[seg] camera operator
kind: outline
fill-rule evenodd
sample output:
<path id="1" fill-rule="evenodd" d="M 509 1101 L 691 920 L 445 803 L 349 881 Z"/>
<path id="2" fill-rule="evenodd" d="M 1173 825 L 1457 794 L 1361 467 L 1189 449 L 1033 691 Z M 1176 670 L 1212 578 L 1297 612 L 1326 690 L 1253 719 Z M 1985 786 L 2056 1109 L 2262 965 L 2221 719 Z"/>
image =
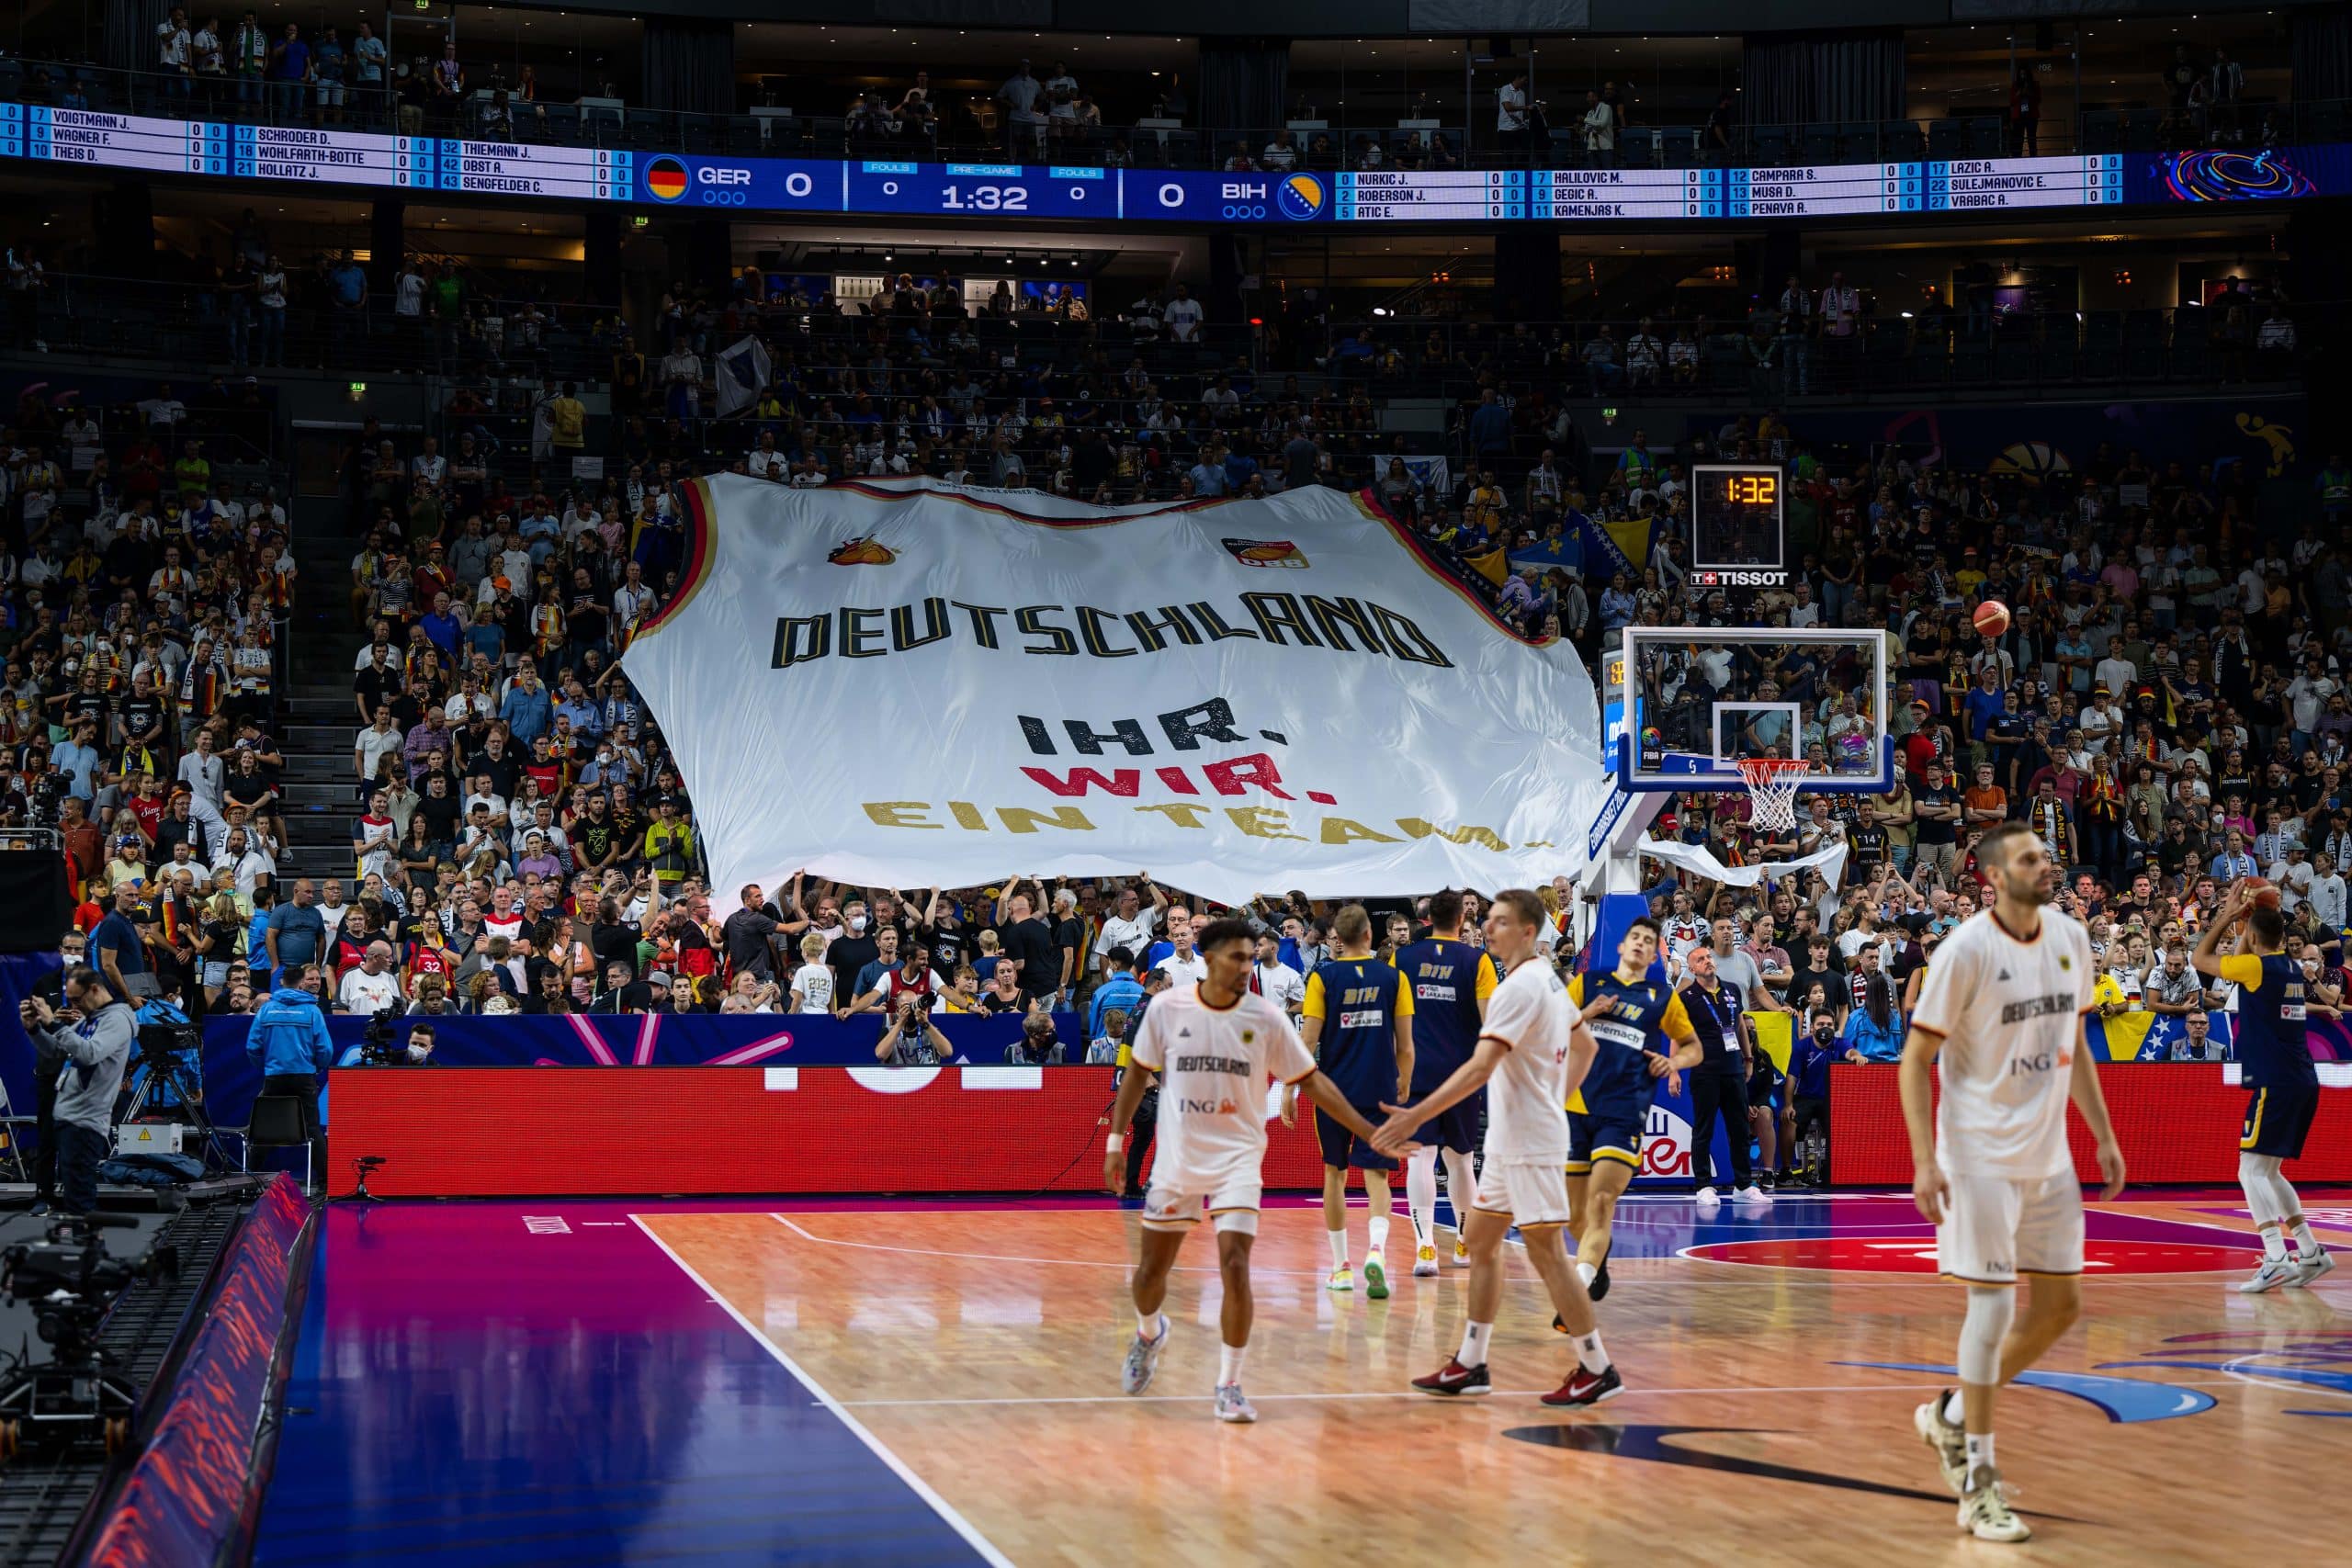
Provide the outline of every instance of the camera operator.
<path id="1" fill-rule="evenodd" d="M 1026 1066 L 1061 1065 L 1065 1059 L 1065 1048 L 1057 1037 L 1051 1013 L 1040 1010 L 1032 1011 L 1023 1018 L 1022 1039 L 1007 1047 L 1004 1059 L 1008 1064 Z"/>
<path id="2" fill-rule="evenodd" d="M 54 1115 L 65 1058 L 37 1051 L 35 1067 L 37 1096 L 37 1144 L 32 1163 L 37 1203 L 48 1204 L 56 1197 L 57 1142 Z M 70 930 L 62 938 L 60 952 L 62 967 L 37 982 L 32 992 L 55 1008 L 63 1006 L 63 976 L 86 963 L 86 933 Z"/>
<path id="3" fill-rule="evenodd" d="M 80 964 L 65 972 L 62 992 L 67 1007 L 61 1011 L 36 996 L 20 1002 L 20 1020 L 44 1056 L 63 1057 L 55 1117 L 58 1138 L 57 1178 L 63 1212 L 86 1215 L 96 1208 L 98 1166 L 107 1156 L 108 1124 L 138 1026 L 130 1008 L 114 997 L 95 970 Z"/>
<path id="4" fill-rule="evenodd" d="M 318 995 L 301 982 L 316 985 L 316 965 L 305 964 L 287 968 L 284 984 L 255 1010 L 245 1049 L 263 1076 L 263 1093 L 301 1097 L 309 1106 L 303 1122 L 311 1147 L 310 1172 L 314 1182 L 322 1179 L 324 1150 L 319 1133 L 317 1100 L 321 1076 L 330 1068 L 335 1052 Z"/>

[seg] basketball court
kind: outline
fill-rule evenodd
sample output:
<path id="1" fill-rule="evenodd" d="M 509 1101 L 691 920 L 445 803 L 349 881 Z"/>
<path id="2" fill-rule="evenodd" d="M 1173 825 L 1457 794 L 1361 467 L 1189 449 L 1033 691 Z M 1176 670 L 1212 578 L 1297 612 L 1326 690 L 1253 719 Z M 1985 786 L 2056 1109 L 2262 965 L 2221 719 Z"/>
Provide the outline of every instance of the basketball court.
<path id="1" fill-rule="evenodd" d="M 271 1565 L 394 1561 L 1102 1564 L 1358 1562 L 1720 1562 L 1847 1568 L 1916 1561 L 2242 1564 L 2268 1510 L 2294 1518 L 2291 1551 L 2327 1516 L 2297 1517 L 2352 1457 L 2352 1271 L 2262 1296 L 2238 1292 L 2261 1252 L 2234 1188 L 2091 1205 L 2082 1322 L 2003 1400 L 2000 1468 L 2035 1539 L 2019 1549 L 1973 1540 L 1911 1419 L 1931 1391 L 1950 1387 L 1964 1295 L 1935 1276 L 1934 1233 L 1903 1192 L 1847 1192 L 1716 1206 L 1637 1190 L 1616 1213 L 1611 1289 L 1598 1314 L 1624 1394 L 1574 1413 L 1540 1404 L 1576 1363 L 1532 1267 L 1509 1248 L 1488 1399 L 1444 1400 L 1408 1388 L 1462 1343 L 1469 1271 L 1411 1279 L 1409 1231 L 1396 1227 L 1390 1299 L 1326 1291 L 1330 1257 L 1312 1198 L 1271 1198 L 1253 1256 L 1257 1314 L 1246 1374 L 1255 1426 L 1212 1419 L 1222 1288 L 1210 1239 L 1191 1239 L 1167 1297 L 1172 1340 L 1147 1394 L 1120 1393 L 1140 1215 L 1107 1199 L 530 1201 L 334 1207 L 315 1257 L 280 1453 L 254 1560 Z M 1749 793 L 1748 821 L 1788 838 L 1797 795 L 1883 794 L 1895 769 L 1887 638 L 1875 629 L 1634 627 L 1602 660 L 1600 738 L 1606 767 L 1568 836 L 1585 874 L 1575 937 L 1605 954 L 1645 904 L 1643 836 L 1675 793 Z M 1694 495 L 1693 567 L 1730 588 L 1770 587 L 1786 577 L 1778 469 L 1709 468 Z M 2352 1246 L 2352 1195 L 2309 1192 L 2307 1213 L 2327 1241 Z M 1834 882 L 1847 857 L 1836 847 L 1804 858 Z"/>
<path id="2" fill-rule="evenodd" d="M 1996 1560 L 2009 1550 L 1967 1540 L 1909 1414 L 1948 1374 L 1962 1292 L 1933 1280 L 1930 1233 L 1904 1196 L 1798 1197 L 1699 1214 L 1689 1199 L 1628 1199 L 1600 1320 L 1629 1391 L 1600 1409 L 1563 1415 L 1537 1403 L 1572 1363 L 1531 1268 L 1514 1257 L 1492 1357 L 1498 1393 L 1487 1401 L 1442 1402 L 1404 1386 L 1444 1359 L 1461 1333 L 1466 1271 L 1396 1280 L 1389 1301 L 1326 1293 L 1320 1213 L 1287 1199 L 1267 1212 L 1256 1253 L 1257 1325 L 1248 1379 L 1261 1421 L 1224 1427 L 1209 1416 L 1219 1286 L 1204 1237 L 1189 1243 L 1168 1302 L 1176 1337 L 1148 1395 L 1118 1393 L 1136 1214 L 1102 1200 L 1029 1204 L 519 1202 L 333 1208 L 317 1258 L 257 1562 L 506 1562 L 1210 1563 L 1339 1559 L 1595 1562 L 1654 1559 L 1836 1563 Z M 2005 1465 L 2037 1535 L 2021 1557 L 2059 1563 L 2246 1562 L 2256 1499 L 2320 1498 L 2352 1451 L 2352 1280 L 2249 1298 L 2233 1291 L 2258 1254 L 2233 1192 L 2093 1207 L 2085 1325 L 2060 1343 L 2004 1414 Z M 2312 1217 L 2332 1243 L 2352 1243 L 2352 1194 L 2312 1195 Z"/>

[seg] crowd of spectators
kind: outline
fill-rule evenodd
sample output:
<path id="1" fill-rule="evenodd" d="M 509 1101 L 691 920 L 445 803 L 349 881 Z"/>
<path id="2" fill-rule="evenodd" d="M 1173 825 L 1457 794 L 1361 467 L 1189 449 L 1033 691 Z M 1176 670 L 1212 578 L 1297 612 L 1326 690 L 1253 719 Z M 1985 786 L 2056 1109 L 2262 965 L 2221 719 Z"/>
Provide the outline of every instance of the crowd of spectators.
<path id="1" fill-rule="evenodd" d="M 266 898 L 285 841 L 279 784 L 283 757 L 274 732 L 286 635 L 296 586 L 288 515 L 266 464 L 213 461 L 211 432 L 254 414 L 255 389 L 216 380 L 184 400 L 168 383 L 137 401 L 102 407 L 27 394 L 0 439 L 0 825 L 60 830 L 84 931 L 114 919 L 95 949 L 117 996 L 145 997 L 119 982 L 160 962 L 202 963 L 213 912 Z"/>

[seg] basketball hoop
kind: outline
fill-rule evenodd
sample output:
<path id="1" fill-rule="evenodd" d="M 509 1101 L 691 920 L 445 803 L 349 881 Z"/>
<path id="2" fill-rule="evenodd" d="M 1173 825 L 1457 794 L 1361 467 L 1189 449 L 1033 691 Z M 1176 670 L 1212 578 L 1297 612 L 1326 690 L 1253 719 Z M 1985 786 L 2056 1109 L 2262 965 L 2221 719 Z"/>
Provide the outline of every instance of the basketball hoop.
<path id="1" fill-rule="evenodd" d="M 1750 826 L 1770 831 L 1787 831 L 1795 826 L 1794 803 L 1799 784 L 1810 769 L 1807 761 L 1802 759 L 1770 757 L 1741 757 L 1736 762 L 1751 799 Z"/>

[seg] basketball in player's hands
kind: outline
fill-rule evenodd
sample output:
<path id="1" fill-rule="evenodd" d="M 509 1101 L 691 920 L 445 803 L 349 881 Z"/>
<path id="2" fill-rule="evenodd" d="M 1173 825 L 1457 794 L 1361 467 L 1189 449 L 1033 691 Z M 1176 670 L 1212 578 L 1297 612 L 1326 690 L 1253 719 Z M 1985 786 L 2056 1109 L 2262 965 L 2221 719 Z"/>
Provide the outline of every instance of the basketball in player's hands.
<path id="1" fill-rule="evenodd" d="M 2252 907 L 2276 910 L 2281 907 L 2280 889 L 2266 879 L 2257 877 L 2245 880 L 2243 889 L 2244 897 Z"/>
<path id="2" fill-rule="evenodd" d="M 1996 599 L 1988 599 L 1980 604 L 1973 614 L 1973 625 L 1977 632 L 1986 637 L 1997 637 L 2005 633 L 2010 625 L 2011 614 L 2005 603 Z"/>

